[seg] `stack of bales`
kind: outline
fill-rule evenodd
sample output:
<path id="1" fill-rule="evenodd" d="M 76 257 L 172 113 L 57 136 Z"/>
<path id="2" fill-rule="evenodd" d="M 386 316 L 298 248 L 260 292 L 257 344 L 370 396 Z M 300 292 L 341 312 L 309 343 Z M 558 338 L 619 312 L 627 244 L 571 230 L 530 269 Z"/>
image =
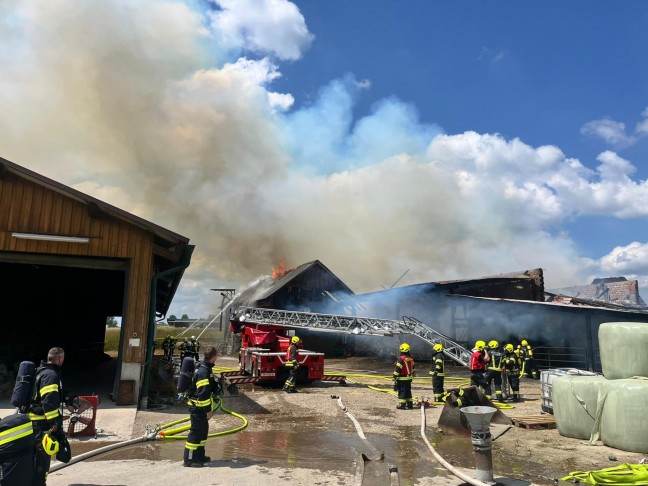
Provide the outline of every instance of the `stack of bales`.
<path id="1" fill-rule="evenodd" d="M 648 421 L 644 419 L 645 409 L 648 399 L 648 323 L 636 323 L 612 322 L 601 324 L 599 329 L 600 356 L 604 376 L 558 376 L 553 380 L 552 395 L 554 415 L 559 433 L 564 436 L 581 439 L 588 439 L 592 442 L 600 438 L 605 445 L 632 452 L 648 452 Z"/>

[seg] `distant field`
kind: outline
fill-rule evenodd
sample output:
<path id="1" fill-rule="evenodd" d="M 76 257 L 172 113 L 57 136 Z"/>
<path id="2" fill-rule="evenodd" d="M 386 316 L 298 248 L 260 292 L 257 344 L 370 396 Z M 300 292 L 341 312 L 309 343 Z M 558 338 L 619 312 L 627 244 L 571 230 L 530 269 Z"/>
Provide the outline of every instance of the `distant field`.
<path id="1" fill-rule="evenodd" d="M 168 326 L 157 326 L 156 331 L 156 335 L 157 351 L 162 353 L 162 342 L 166 336 L 178 336 L 185 329 Z M 202 335 L 199 340 L 201 344 L 201 349 L 204 349 L 204 345 L 217 343 L 223 341 L 224 331 L 219 331 L 217 327 L 215 328 L 209 327 Z M 104 349 L 105 352 L 114 351 L 118 351 L 119 339 L 121 328 L 107 328 Z M 189 338 L 193 335 L 198 336 L 202 331 L 202 329 L 191 329 L 178 338 L 181 340 L 185 337 Z"/>

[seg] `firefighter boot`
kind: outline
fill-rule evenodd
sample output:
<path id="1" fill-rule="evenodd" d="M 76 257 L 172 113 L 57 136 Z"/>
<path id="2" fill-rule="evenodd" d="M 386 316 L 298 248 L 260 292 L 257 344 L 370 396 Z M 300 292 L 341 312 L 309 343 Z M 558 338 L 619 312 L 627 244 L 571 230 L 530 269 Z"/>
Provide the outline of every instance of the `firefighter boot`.
<path id="1" fill-rule="evenodd" d="M 413 402 L 411 401 L 407 401 L 406 404 L 407 409 L 411 409 L 415 408 L 413 406 Z"/>
<path id="2" fill-rule="evenodd" d="M 405 410 L 407 408 L 405 402 L 400 402 L 398 406 L 395 408 L 401 410 Z"/>

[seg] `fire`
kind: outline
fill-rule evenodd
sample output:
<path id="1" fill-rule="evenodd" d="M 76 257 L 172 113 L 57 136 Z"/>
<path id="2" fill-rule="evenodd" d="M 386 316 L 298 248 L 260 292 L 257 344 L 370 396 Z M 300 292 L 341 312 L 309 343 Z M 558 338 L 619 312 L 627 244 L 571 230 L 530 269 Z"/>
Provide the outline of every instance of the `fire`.
<path id="1" fill-rule="evenodd" d="M 276 280 L 284 276 L 287 272 L 286 264 L 283 260 L 279 260 L 278 264 L 277 262 L 277 267 L 273 268 L 272 273 L 272 277 L 275 281 Z"/>

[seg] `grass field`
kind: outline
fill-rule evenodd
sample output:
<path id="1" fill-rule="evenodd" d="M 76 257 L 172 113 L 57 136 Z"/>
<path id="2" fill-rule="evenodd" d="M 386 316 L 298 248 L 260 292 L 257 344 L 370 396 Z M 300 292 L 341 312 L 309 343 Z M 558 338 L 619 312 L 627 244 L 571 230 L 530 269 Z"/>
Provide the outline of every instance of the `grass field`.
<path id="1" fill-rule="evenodd" d="M 157 348 L 156 352 L 162 353 L 162 342 L 166 336 L 177 336 L 185 329 L 169 326 L 156 326 L 156 338 Z M 224 331 L 220 331 L 216 328 L 209 327 L 202 335 L 199 340 L 201 344 L 201 351 L 205 345 L 218 343 L 222 341 L 224 337 Z M 106 328 L 106 333 L 104 351 L 118 351 L 119 339 L 121 328 Z M 189 338 L 193 335 L 197 336 L 204 330 L 196 328 L 188 331 L 178 338 L 181 340 L 185 337 Z"/>

